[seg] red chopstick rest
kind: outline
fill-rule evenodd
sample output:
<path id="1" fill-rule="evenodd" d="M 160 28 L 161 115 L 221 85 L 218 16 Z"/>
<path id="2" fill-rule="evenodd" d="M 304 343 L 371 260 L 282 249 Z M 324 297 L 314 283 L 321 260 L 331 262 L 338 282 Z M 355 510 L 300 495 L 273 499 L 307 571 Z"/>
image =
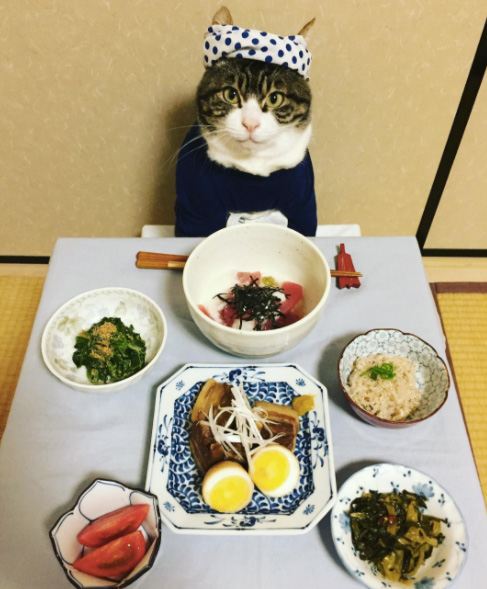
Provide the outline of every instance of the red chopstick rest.
<path id="1" fill-rule="evenodd" d="M 354 265 L 350 254 L 346 253 L 344 244 L 340 244 L 340 252 L 337 257 L 337 270 L 355 272 Z M 349 288 L 360 288 L 360 281 L 358 277 L 338 277 L 338 289 Z"/>

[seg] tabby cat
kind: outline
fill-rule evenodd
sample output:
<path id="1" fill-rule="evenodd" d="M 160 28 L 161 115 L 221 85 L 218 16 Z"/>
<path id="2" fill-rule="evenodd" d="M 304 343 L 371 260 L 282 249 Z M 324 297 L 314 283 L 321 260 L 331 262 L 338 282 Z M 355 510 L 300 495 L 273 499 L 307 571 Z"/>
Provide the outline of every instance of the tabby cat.
<path id="1" fill-rule="evenodd" d="M 197 122 L 188 134 L 180 150 L 176 178 L 176 236 L 205 236 L 227 225 L 257 220 L 287 225 L 306 235 L 314 235 L 316 231 L 316 207 L 312 164 L 307 150 L 311 135 L 311 91 L 305 75 L 311 59 L 303 37 L 313 22 L 308 23 L 298 36 L 283 37 L 233 26 L 230 13 L 224 8 L 215 15 L 205 43 L 206 70 L 198 86 L 196 95 Z"/>

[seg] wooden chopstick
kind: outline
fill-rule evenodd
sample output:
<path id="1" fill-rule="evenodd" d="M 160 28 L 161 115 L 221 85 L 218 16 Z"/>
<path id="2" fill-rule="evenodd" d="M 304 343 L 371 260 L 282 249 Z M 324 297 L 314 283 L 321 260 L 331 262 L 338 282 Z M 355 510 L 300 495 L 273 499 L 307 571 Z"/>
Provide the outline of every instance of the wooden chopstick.
<path id="1" fill-rule="evenodd" d="M 137 253 L 136 260 L 136 267 L 143 269 L 180 269 L 184 268 L 185 263 L 189 257 L 185 255 L 169 254 L 140 251 Z"/>
<path id="2" fill-rule="evenodd" d="M 330 269 L 330 273 L 331 277 L 360 277 L 364 276 L 361 273 L 357 272 L 343 271 Z"/>
<path id="3" fill-rule="evenodd" d="M 182 255 L 158 253 L 141 251 L 137 253 L 136 260 L 136 267 L 142 269 L 183 269 L 188 256 Z M 362 273 L 336 270 L 330 270 L 331 277 L 362 277 Z"/>

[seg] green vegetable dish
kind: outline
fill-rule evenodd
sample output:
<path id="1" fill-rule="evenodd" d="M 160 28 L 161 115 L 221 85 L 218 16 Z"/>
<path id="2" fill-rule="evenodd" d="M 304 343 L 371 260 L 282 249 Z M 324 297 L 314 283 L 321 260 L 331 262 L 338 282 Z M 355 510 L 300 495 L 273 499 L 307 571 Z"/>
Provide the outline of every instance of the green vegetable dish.
<path id="1" fill-rule="evenodd" d="M 430 557 L 434 548 L 443 542 L 444 537 L 441 531 L 441 520 L 425 514 L 426 500 L 423 496 L 407 491 L 386 493 L 380 493 L 376 491 L 369 491 L 353 501 L 349 512 L 353 546 L 357 551 L 361 559 L 372 563 L 384 577 L 391 581 L 407 583 L 410 577 L 414 576 L 426 559 Z"/>
<path id="2" fill-rule="evenodd" d="M 145 364 L 146 344 L 139 334 L 135 332 L 133 326 L 128 327 L 117 317 L 105 317 L 98 322 L 92 325 L 90 329 L 82 331 L 76 338 L 75 349 L 72 359 L 77 367 L 86 366 L 87 376 L 91 384 L 105 384 L 126 379 L 142 369 Z"/>

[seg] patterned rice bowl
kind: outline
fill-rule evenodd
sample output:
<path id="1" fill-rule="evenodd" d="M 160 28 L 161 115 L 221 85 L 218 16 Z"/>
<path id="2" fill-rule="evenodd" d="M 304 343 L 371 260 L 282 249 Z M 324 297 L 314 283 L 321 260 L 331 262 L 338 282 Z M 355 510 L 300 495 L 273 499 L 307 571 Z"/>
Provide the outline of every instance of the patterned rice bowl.
<path id="1" fill-rule="evenodd" d="M 379 328 L 367 332 L 352 339 L 342 351 L 338 364 L 338 377 L 340 385 L 346 398 L 354 412 L 365 421 L 373 425 L 396 429 L 410 426 L 421 422 L 436 414 L 446 402 L 450 385 L 450 379 L 447 367 L 444 361 L 433 347 L 417 336 L 394 329 Z M 421 396 L 421 405 L 413 414 L 409 420 L 395 421 L 381 418 L 367 411 L 362 407 L 350 396 L 349 379 L 354 363 L 357 358 L 374 354 L 382 354 L 402 356 L 416 364 L 416 384 Z"/>
<path id="2" fill-rule="evenodd" d="M 184 534 L 269 535 L 303 534 L 313 528 L 330 510 L 336 499 L 336 482 L 332 452 L 327 391 L 325 387 L 295 364 L 237 365 L 217 365 L 187 364 L 158 388 L 145 489 L 158 496 L 163 521 L 175 532 Z M 197 396 L 204 382 L 210 378 L 242 386 L 251 403 L 260 400 L 290 405 L 294 397 L 305 394 L 314 396 L 314 408 L 300 419 L 298 436 L 294 452 L 299 461 L 300 471 L 299 483 L 291 493 L 279 498 L 269 498 L 256 489 L 249 505 L 237 513 L 220 513 L 213 510 L 203 501 L 201 492 L 202 478 L 197 469 L 189 446 L 190 414 Z"/>
<path id="3" fill-rule="evenodd" d="M 144 294 L 135 290 L 119 287 L 108 287 L 83 293 L 68 301 L 55 312 L 46 326 L 42 338 L 41 347 L 43 359 L 48 369 L 63 383 L 76 390 L 84 392 L 104 393 L 118 391 L 137 382 L 151 371 L 164 349 L 167 333 L 165 316 L 159 306 L 151 299 Z M 76 337 L 83 329 L 87 329 L 104 317 L 119 317 L 127 327 L 132 324 L 146 344 L 146 364 L 142 369 L 131 376 L 122 380 L 105 384 L 93 384 L 88 380 L 85 366 L 77 368 L 72 359 Z"/>
<path id="4" fill-rule="evenodd" d="M 460 574 L 467 558 L 468 546 L 467 532 L 460 512 L 448 492 L 428 475 L 409 467 L 395 464 L 382 463 L 366 467 L 352 475 L 340 488 L 337 501 L 331 513 L 331 531 L 334 544 L 342 563 L 351 575 L 363 585 L 371 589 L 402 589 L 406 586 L 415 589 L 444 589 L 454 582 Z M 398 582 L 393 582 L 384 578 L 374 565 L 360 559 L 358 552 L 353 548 L 350 526 L 349 508 L 352 501 L 367 491 L 391 492 L 395 489 L 399 491 L 406 490 L 424 496 L 427 500 L 426 513 L 446 521 L 442 525 L 442 533 L 445 537 L 444 541 L 436 547 L 431 555 L 419 569 L 408 585 Z"/>

